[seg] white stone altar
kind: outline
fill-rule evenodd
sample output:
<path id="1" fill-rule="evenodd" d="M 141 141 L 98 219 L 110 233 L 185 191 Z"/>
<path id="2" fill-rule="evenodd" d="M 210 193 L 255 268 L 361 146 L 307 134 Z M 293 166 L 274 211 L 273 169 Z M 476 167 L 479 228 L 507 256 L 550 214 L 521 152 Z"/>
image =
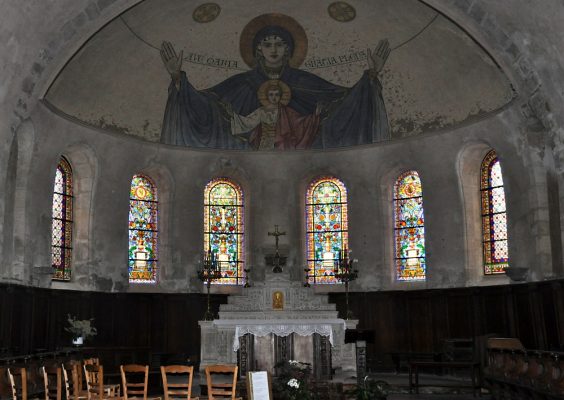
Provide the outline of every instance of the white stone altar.
<path id="1" fill-rule="evenodd" d="M 254 354 L 253 360 L 272 357 L 268 350 L 272 345 L 265 346 L 265 339 L 272 342 L 274 338 L 287 337 L 292 334 L 300 335 L 290 342 L 297 347 L 288 351 L 299 361 L 309 362 L 315 358 L 312 338 L 315 333 L 327 339 L 330 344 L 331 368 L 339 372 L 351 372 L 354 376 L 356 369 L 355 345 L 344 343 L 345 329 L 355 329 L 359 320 L 345 320 L 338 318 L 335 304 L 329 303 L 327 294 L 315 294 L 312 288 L 304 287 L 301 282 L 291 281 L 287 272 L 278 273 L 266 272 L 265 282 L 256 282 L 253 287 L 244 289 L 241 295 L 229 295 L 227 304 L 220 305 L 219 318 L 213 321 L 200 321 L 201 335 L 201 346 L 200 371 L 208 365 L 226 363 L 232 364 L 241 363 L 240 347 L 250 345 L 240 339 L 252 333 L 254 349 L 242 349 Z M 251 370 L 266 364 L 252 361 L 249 365 L 245 365 L 244 369 Z"/>

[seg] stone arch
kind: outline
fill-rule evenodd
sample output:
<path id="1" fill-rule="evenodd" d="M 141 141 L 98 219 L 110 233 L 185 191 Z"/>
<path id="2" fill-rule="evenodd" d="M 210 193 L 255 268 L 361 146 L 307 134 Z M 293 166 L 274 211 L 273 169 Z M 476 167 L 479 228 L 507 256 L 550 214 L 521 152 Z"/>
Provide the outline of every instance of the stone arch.
<path id="1" fill-rule="evenodd" d="M 92 237 L 92 227 L 94 218 L 93 209 L 98 172 L 98 159 L 94 151 L 89 145 L 80 143 L 72 145 L 63 150 L 55 162 L 58 163 L 60 156 L 64 156 L 69 162 L 72 168 L 73 182 L 73 242 L 71 282 L 52 282 L 52 288 L 66 288 L 70 286 L 85 287 L 89 283 Z"/>
<path id="2" fill-rule="evenodd" d="M 4 246 L 5 254 L 6 271 L 8 279 L 20 283 L 29 283 L 32 278 L 31 260 L 29 259 L 27 219 L 28 213 L 29 191 L 28 184 L 35 144 L 35 128 L 33 122 L 27 119 L 17 129 L 14 137 L 10 155 L 9 178 L 13 179 L 11 186 L 13 193 L 6 193 L 11 199 L 10 203 L 11 209 L 5 209 L 8 216 L 8 224 L 3 228 L 6 229 Z"/>
<path id="3" fill-rule="evenodd" d="M 18 150 L 18 141 L 16 136 L 13 136 L 10 148 L 5 179 L 3 212 L 4 210 L 3 222 L 0 226 L 2 234 L 2 254 L 3 254 L 0 272 L 0 278 L 9 279 L 11 270 L 11 263 L 13 255 L 13 242 L 14 220 L 15 193 L 17 174 Z"/>
<path id="4" fill-rule="evenodd" d="M 127 272 L 125 285 L 129 286 L 129 291 L 147 291 L 154 287 L 159 287 L 168 289 L 173 281 L 172 254 L 171 244 L 173 217 L 174 211 L 173 206 L 173 202 L 175 190 L 175 184 L 173 176 L 170 170 L 164 165 L 155 163 L 151 163 L 145 167 L 136 170 L 134 174 L 141 174 L 146 176 L 152 180 L 156 187 L 158 198 L 158 260 L 157 285 L 128 285 Z M 127 245 L 126 241 L 124 247 L 124 252 Z M 125 264 L 124 268 L 128 268 Z"/>
<path id="5" fill-rule="evenodd" d="M 464 253 L 465 257 L 465 266 L 466 280 L 468 285 L 483 284 L 508 283 L 508 279 L 503 275 L 485 276 L 483 272 L 483 257 L 481 210 L 480 185 L 480 176 L 481 166 L 484 156 L 494 147 L 484 142 L 475 142 L 468 144 L 461 149 L 457 156 L 456 169 L 459 180 L 460 199 L 462 199 L 463 215 L 463 227 L 462 231 L 464 236 L 465 249 Z"/>
<path id="6" fill-rule="evenodd" d="M 263 262 L 260 251 L 251 251 L 248 244 L 252 242 L 252 236 L 254 231 L 253 224 L 257 219 L 251 217 L 253 210 L 253 194 L 258 188 L 255 187 L 256 183 L 245 168 L 241 164 L 239 158 L 231 158 L 225 155 L 215 161 L 209 171 L 209 173 L 202 176 L 198 186 L 201 206 L 198 210 L 200 218 L 203 224 L 203 214 L 204 210 L 203 205 L 204 191 L 209 182 L 214 179 L 223 177 L 231 180 L 239 186 L 243 194 L 243 199 L 244 213 L 243 217 L 244 235 L 245 265 L 259 265 Z M 228 286 L 216 285 L 215 291 L 225 291 Z M 202 241 L 198 245 L 198 255 L 203 248 L 203 234 L 201 235 Z M 257 278 L 253 275 L 256 271 L 251 271 L 251 280 Z M 197 228 L 202 230 L 202 224 Z"/>
<path id="7" fill-rule="evenodd" d="M 421 0 L 426 4 L 439 10 L 457 22 L 462 27 L 470 32 L 472 37 L 491 54 L 496 54 L 494 58 L 510 79 L 518 92 L 516 101 L 520 103 L 520 113 L 515 113 L 517 118 L 513 119 L 515 125 L 524 127 L 516 136 L 521 136 L 523 150 L 520 154 L 525 164 L 536 165 L 532 175 L 537 178 L 546 173 L 545 168 L 553 169 L 561 163 L 562 155 L 562 127 L 558 126 L 555 115 L 551 110 L 557 108 L 550 104 L 551 97 L 548 89 L 543 87 L 543 81 L 546 77 L 524 42 L 517 40 L 518 36 L 513 32 L 505 30 L 490 8 L 487 0 L 464 1 L 458 1 L 449 6 L 438 0 Z M 564 238 L 560 238 L 558 244 L 554 243 L 561 250 Z M 560 212 L 555 218 L 564 219 L 564 213 Z M 564 197 L 561 193 L 558 199 L 561 203 Z M 540 179 L 546 181 L 546 176 Z M 547 151 L 549 147 L 553 151 Z M 557 225 L 561 225 L 559 220 Z"/>
<path id="8" fill-rule="evenodd" d="M 379 179 L 379 191 L 382 205 L 381 210 L 383 225 L 383 240 L 384 244 L 383 265 L 383 278 L 387 281 L 386 285 L 396 286 L 403 289 L 420 289 L 426 286 L 429 281 L 429 270 L 427 270 L 427 277 L 425 281 L 421 281 L 407 282 L 397 281 L 394 261 L 395 257 L 394 215 L 393 204 L 393 200 L 394 186 L 399 176 L 404 172 L 411 170 L 417 171 L 421 180 L 423 189 L 423 193 L 425 196 L 425 185 L 420 168 L 410 163 L 406 163 L 402 160 L 398 160 L 392 165 L 388 166 L 387 170 L 383 172 Z"/>
<path id="9" fill-rule="evenodd" d="M 310 186 L 321 177 L 330 177 L 338 179 L 344 186 L 347 191 L 347 204 L 349 211 L 349 218 L 348 222 L 350 225 L 350 191 L 351 183 L 345 172 L 335 167 L 335 165 L 328 164 L 323 167 L 312 168 L 308 170 L 296 181 L 292 183 L 296 185 L 296 195 L 295 199 L 297 207 L 299 211 L 298 215 L 301 217 L 297 231 L 299 239 L 294 242 L 299 245 L 296 254 L 297 265 L 303 266 L 307 265 L 307 209 L 306 205 L 307 201 L 307 193 Z M 324 291 L 342 291 L 341 285 L 325 285 Z M 292 275 L 292 279 L 303 281 L 304 277 L 302 271 L 302 267 Z M 348 238 L 349 247 L 350 249 L 350 234 Z"/>

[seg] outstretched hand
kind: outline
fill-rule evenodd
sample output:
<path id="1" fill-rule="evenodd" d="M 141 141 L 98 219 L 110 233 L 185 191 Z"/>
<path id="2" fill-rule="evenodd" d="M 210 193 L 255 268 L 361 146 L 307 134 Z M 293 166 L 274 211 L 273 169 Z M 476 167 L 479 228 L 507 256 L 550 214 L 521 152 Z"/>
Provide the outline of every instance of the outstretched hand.
<path id="1" fill-rule="evenodd" d="M 221 103 L 221 104 L 224 108 L 225 111 L 230 118 L 232 118 L 234 115 L 234 111 L 233 111 L 231 103 Z"/>
<path id="2" fill-rule="evenodd" d="M 160 53 L 163 62 L 167 70 L 173 78 L 178 79 L 180 75 L 181 65 L 182 67 L 183 50 L 180 51 L 179 55 L 177 55 L 175 50 L 171 43 L 164 40 L 161 45 Z"/>
<path id="3" fill-rule="evenodd" d="M 377 74 L 382 70 L 391 51 L 390 45 L 388 39 L 380 40 L 377 46 L 373 52 L 369 47 L 368 52 L 368 64 L 369 68 L 372 73 Z"/>

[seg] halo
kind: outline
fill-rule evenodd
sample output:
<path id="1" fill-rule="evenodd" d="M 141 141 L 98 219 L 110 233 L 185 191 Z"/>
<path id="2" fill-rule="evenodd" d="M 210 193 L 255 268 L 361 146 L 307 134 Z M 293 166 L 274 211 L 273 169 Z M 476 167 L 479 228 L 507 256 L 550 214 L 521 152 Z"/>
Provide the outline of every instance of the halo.
<path id="1" fill-rule="evenodd" d="M 302 26 L 294 19 L 284 14 L 271 13 L 258 16 L 251 20 L 244 28 L 240 37 L 240 53 L 245 63 L 251 68 L 255 66 L 256 62 L 252 46 L 255 35 L 262 29 L 267 26 L 280 26 L 286 30 L 292 35 L 294 42 L 294 51 L 289 61 L 289 65 L 294 68 L 298 68 L 304 61 L 307 53 L 308 43 L 307 36 Z"/>
<path id="2" fill-rule="evenodd" d="M 280 88 L 282 93 L 281 92 L 281 97 L 280 104 L 286 105 L 290 102 L 291 96 L 291 90 L 287 84 L 279 80 L 268 80 L 262 83 L 257 92 L 257 96 L 261 104 L 261 105 L 265 106 L 269 104 L 267 92 L 267 89 L 272 86 L 276 86 Z"/>

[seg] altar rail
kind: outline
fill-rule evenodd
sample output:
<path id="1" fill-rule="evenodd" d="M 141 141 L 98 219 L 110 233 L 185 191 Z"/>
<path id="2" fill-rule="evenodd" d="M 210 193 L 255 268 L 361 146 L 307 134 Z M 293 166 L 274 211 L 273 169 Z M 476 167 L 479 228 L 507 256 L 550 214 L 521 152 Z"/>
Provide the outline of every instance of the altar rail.
<path id="1" fill-rule="evenodd" d="M 488 366 L 485 371 L 484 379 L 485 383 L 490 389 L 495 399 L 544 399 L 548 400 L 564 398 L 564 353 L 544 351 L 511 349 L 488 349 Z"/>

